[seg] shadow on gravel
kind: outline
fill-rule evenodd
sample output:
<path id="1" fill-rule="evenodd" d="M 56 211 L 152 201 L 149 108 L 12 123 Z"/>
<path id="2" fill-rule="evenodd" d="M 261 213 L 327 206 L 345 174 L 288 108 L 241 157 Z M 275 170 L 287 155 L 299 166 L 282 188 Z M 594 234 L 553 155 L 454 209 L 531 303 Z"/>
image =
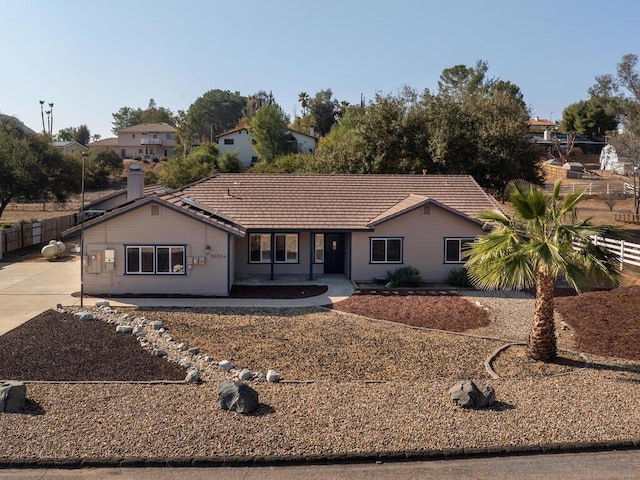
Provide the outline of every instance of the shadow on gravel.
<path id="1" fill-rule="evenodd" d="M 46 412 L 44 408 L 38 402 L 28 398 L 25 401 L 25 408 L 21 414 L 25 415 L 36 416 L 44 415 Z"/>
<path id="2" fill-rule="evenodd" d="M 578 369 L 588 369 L 632 373 L 640 373 L 640 366 L 626 365 L 611 365 L 593 362 L 587 362 L 580 360 L 575 360 L 562 357 L 558 357 L 553 363 Z"/>
<path id="3" fill-rule="evenodd" d="M 632 378 L 622 377 L 618 377 L 617 380 L 621 382 L 631 383 L 634 384 L 639 384 L 640 386 L 640 378 Z"/>
<path id="4" fill-rule="evenodd" d="M 248 415 L 249 416 L 253 416 L 257 417 L 269 415 L 275 413 L 275 409 L 271 406 L 266 404 L 259 403 L 255 411 Z"/>
<path id="5" fill-rule="evenodd" d="M 485 410 L 496 411 L 498 412 L 503 411 L 512 410 L 516 408 L 516 406 L 515 405 L 504 402 L 498 401 L 493 401 L 495 402 L 491 405 L 484 408 Z"/>

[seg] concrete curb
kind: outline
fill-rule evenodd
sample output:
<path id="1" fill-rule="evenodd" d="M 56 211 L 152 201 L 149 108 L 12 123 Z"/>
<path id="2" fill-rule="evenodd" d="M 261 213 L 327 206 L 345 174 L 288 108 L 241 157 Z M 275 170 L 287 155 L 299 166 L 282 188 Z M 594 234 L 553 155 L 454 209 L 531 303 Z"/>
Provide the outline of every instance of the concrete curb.
<path id="1" fill-rule="evenodd" d="M 425 461 L 514 456 L 566 453 L 599 452 L 640 449 L 640 439 L 593 442 L 576 442 L 521 446 L 488 447 L 484 448 L 456 448 L 437 450 L 417 450 L 340 454 L 297 456 L 222 456 L 200 457 L 104 457 L 5 459 L 0 458 L 0 469 L 35 469 L 44 468 L 69 469 L 92 468 L 137 468 L 160 467 L 243 467 L 343 464 L 382 462 Z"/>

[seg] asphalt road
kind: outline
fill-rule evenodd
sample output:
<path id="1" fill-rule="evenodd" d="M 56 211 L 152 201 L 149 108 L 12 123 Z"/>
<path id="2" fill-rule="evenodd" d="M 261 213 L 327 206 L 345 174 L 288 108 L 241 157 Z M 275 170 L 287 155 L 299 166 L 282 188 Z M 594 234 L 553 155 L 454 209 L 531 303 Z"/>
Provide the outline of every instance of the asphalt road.
<path id="1" fill-rule="evenodd" d="M 640 450 L 597 452 L 463 459 L 436 461 L 341 465 L 320 465 L 275 467 L 167 468 L 113 469 L 43 470 L 0 470 L 0 480 L 68 480 L 73 479 L 92 480 L 112 478 L 138 480 L 209 480 L 214 479 L 237 480 L 296 480 L 300 479 L 333 480 L 341 479 L 360 480 L 383 479 L 387 480 L 440 479 L 462 478 L 466 480 L 477 479 L 508 479 L 619 480 L 640 478 Z"/>

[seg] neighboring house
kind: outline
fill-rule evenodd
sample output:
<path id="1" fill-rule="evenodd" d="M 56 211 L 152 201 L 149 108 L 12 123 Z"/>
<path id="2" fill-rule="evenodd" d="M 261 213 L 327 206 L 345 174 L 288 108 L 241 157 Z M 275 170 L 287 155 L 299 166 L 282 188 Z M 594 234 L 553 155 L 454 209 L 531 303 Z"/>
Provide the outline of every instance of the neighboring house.
<path id="1" fill-rule="evenodd" d="M 166 123 L 145 123 L 119 130 L 117 138 L 109 138 L 93 142 L 88 145 L 89 149 L 102 148 L 104 147 L 113 149 L 122 159 L 158 159 L 161 157 L 170 157 L 175 154 L 176 140 L 176 128 Z"/>
<path id="2" fill-rule="evenodd" d="M 415 266 L 426 281 L 444 281 L 452 269 L 463 267 L 463 246 L 483 232 L 483 223 L 475 217 L 482 210 L 499 207 L 470 176 L 226 174 L 219 174 L 175 191 L 144 196 L 140 175 L 130 176 L 132 197 L 128 202 L 84 223 L 85 267 L 84 283 L 87 294 L 109 294 L 228 295 L 236 277 L 253 276 L 274 279 L 289 275 L 303 275 L 309 278 L 324 274 L 341 274 L 354 281 L 371 281 L 403 266 Z M 65 231 L 65 236 L 79 234 L 80 226 Z"/>
<path id="3" fill-rule="evenodd" d="M 60 150 L 64 153 L 79 153 L 87 151 L 87 147 L 75 141 L 56 141 L 52 142 L 53 146 Z"/>
<path id="4" fill-rule="evenodd" d="M 107 148 L 114 150 L 117 154 L 121 154 L 118 148 L 118 138 L 114 137 L 110 137 L 92 142 L 87 145 L 87 147 L 90 151 L 98 149 Z"/>
<path id="5" fill-rule="evenodd" d="M 221 155 L 227 152 L 237 152 L 239 160 L 243 167 L 248 167 L 259 161 L 258 155 L 253 145 L 253 140 L 249 129 L 245 128 L 239 128 L 222 133 L 217 136 L 219 154 Z M 308 135 L 288 128 L 289 132 L 294 138 L 297 143 L 297 151 L 300 153 L 314 153 L 316 146 L 316 138 L 312 135 Z"/>
<path id="6" fill-rule="evenodd" d="M 121 158 L 157 159 L 161 157 L 169 157 L 174 155 L 176 144 L 176 128 L 166 123 L 145 123 L 122 129 L 118 133 L 118 144 L 119 154 Z"/>
<path id="7" fill-rule="evenodd" d="M 553 133 L 558 130 L 558 124 L 550 120 L 542 119 L 538 117 L 535 117 L 528 120 L 527 124 L 529 128 L 529 130 L 534 136 L 542 138 L 544 140 L 551 140 Z"/>

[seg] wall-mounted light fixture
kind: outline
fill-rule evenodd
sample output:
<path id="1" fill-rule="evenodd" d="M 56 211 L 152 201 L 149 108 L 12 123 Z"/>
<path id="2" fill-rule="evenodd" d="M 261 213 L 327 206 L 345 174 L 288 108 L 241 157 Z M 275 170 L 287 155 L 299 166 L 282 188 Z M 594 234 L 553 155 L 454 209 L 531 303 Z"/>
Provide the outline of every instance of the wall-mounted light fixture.
<path id="1" fill-rule="evenodd" d="M 205 252 L 208 256 L 211 252 L 211 248 L 208 244 L 205 248 Z"/>

